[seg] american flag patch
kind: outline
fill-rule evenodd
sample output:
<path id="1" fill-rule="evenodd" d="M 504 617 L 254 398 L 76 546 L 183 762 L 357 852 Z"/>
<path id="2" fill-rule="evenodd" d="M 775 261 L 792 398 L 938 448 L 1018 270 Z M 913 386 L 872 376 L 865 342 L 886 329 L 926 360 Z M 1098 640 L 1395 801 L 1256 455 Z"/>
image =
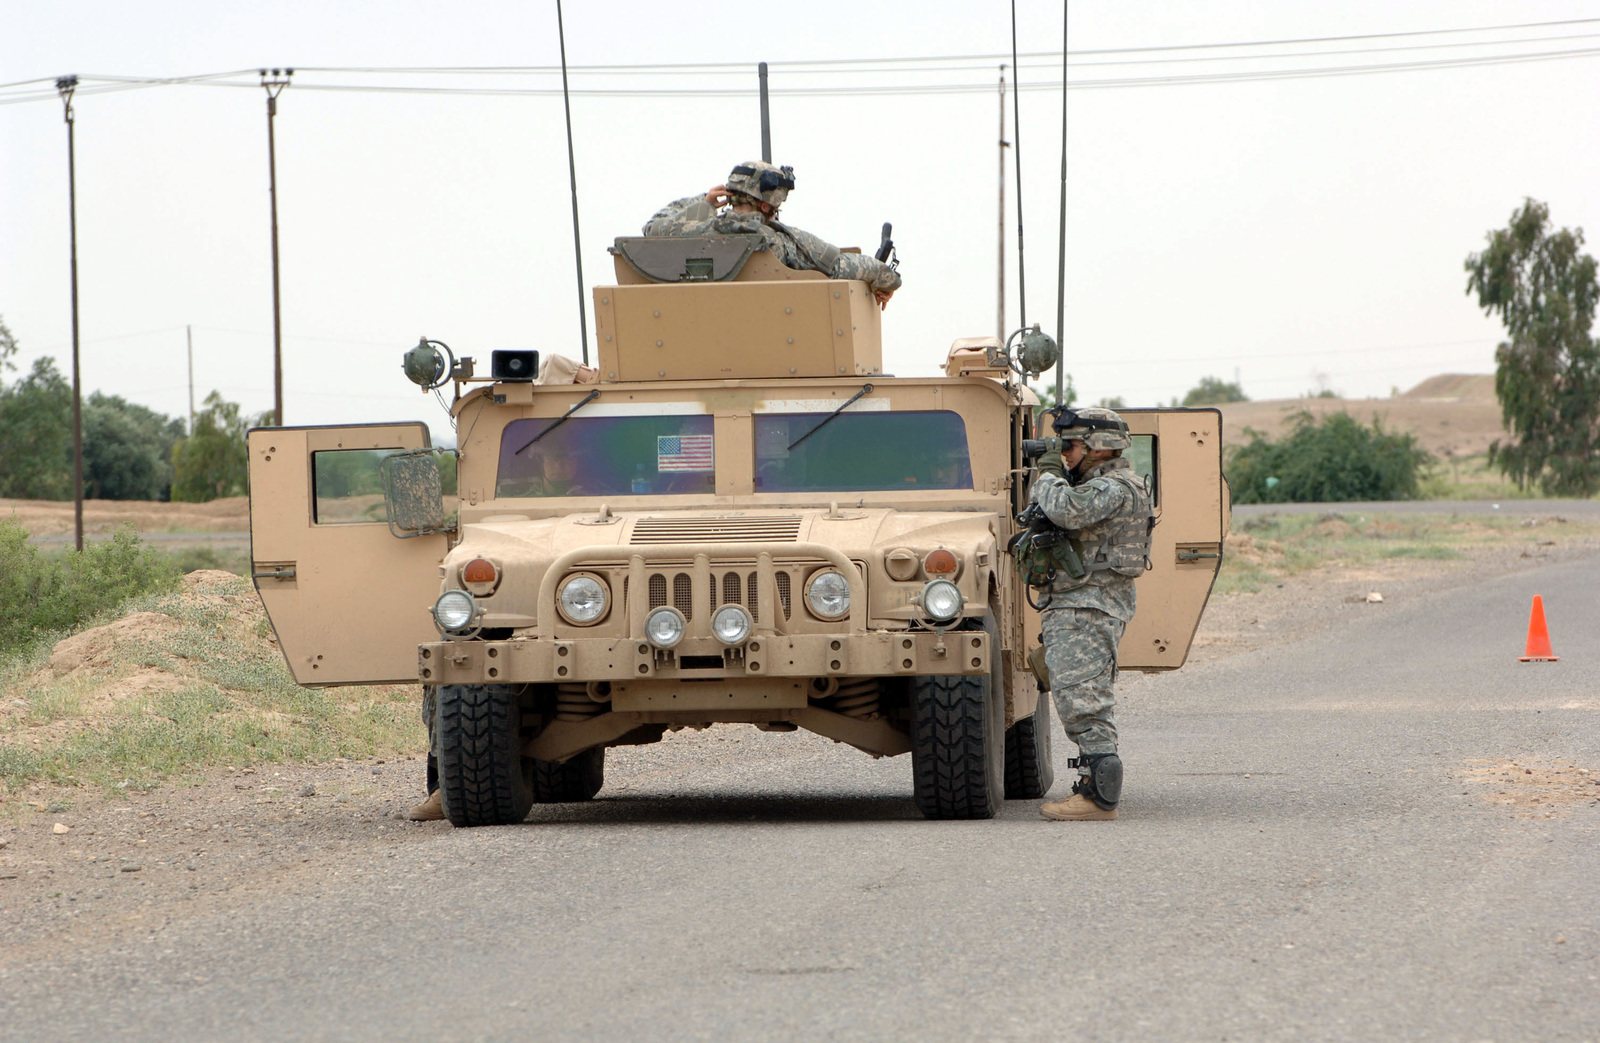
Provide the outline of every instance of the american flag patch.
<path id="1" fill-rule="evenodd" d="M 677 436 L 657 436 L 657 470 L 662 473 L 673 472 L 701 472 L 708 473 L 714 471 L 713 445 L 713 435 L 681 435 Z"/>

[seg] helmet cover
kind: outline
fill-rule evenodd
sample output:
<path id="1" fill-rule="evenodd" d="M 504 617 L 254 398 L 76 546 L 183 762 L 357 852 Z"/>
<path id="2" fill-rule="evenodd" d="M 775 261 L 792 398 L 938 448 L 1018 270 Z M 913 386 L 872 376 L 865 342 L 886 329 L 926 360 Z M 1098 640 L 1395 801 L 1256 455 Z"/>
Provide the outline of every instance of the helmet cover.
<path id="1" fill-rule="evenodd" d="M 1102 407 L 1085 407 L 1077 410 L 1065 409 L 1058 411 L 1052 425 L 1063 440 L 1082 440 L 1088 449 L 1121 451 L 1130 448 L 1131 442 L 1126 422 L 1113 410 Z"/>
<path id="2" fill-rule="evenodd" d="M 786 199 L 788 192 L 794 188 L 793 168 L 788 166 L 779 167 L 767 162 L 754 160 L 735 166 L 724 184 L 729 191 L 757 198 L 776 208 L 781 206 Z"/>

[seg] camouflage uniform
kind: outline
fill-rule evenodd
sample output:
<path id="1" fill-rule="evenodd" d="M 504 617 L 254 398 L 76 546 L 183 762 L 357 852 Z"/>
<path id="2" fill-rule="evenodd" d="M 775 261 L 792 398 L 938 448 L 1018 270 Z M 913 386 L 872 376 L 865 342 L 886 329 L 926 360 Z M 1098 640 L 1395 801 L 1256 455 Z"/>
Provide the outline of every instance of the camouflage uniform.
<path id="1" fill-rule="evenodd" d="M 1126 625 L 1135 613 L 1135 575 L 1144 569 L 1092 561 L 1094 550 L 1114 529 L 1136 527 L 1145 532 L 1151 504 L 1147 488 L 1124 457 L 1114 457 L 1089 470 L 1075 486 L 1055 475 L 1040 475 L 1030 494 L 1055 524 L 1070 531 L 1083 546 L 1089 571 L 1077 580 L 1059 572 L 1048 591 L 1047 607 L 1042 615 L 1043 639 L 1053 698 L 1067 734 L 1085 755 L 1115 753 L 1118 739 L 1113 713 L 1117 650 Z"/>
<path id="2" fill-rule="evenodd" d="M 703 195 L 679 199 L 662 208 L 643 227 L 643 236 L 697 236 L 739 234 L 760 234 L 771 252 L 787 267 L 798 270 L 816 270 L 831 278 L 866 281 L 873 291 L 892 292 L 901 286 L 900 275 L 885 263 L 865 254 L 843 253 L 835 246 L 809 233 L 753 211 L 725 211 L 719 215 Z"/>

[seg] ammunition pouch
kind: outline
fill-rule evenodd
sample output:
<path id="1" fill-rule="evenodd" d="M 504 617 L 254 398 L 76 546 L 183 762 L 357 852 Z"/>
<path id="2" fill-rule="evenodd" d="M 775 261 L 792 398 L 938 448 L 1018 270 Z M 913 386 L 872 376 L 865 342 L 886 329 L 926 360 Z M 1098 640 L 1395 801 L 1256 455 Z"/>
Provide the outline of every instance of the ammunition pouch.
<path id="1" fill-rule="evenodd" d="M 1047 587 L 1059 572 L 1078 580 L 1087 574 L 1078 545 L 1068 532 L 1054 525 L 1036 504 L 1031 504 L 1018 517 L 1018 522 L 1027 526 L 1012 537 L 1007 548 L 1016 561 L 1019 574 L 1030 587 Z"/>

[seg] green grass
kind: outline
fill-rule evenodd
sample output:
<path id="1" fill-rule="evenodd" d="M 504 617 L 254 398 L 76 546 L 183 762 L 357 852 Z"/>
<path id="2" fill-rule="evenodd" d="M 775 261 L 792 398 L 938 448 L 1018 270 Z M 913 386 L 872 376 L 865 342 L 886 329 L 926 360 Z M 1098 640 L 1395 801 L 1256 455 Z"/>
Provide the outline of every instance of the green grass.
<path id="1" fill-rule="evenodd" d="M 1600 537 L 1600 525 L 1513 516 L 1453 516 L 1448 514 L 1382 515 L 1353 511 L 1318 514 L 1272 513 L 1245 518 L 1235 517 L 1215 591 L 1253 593 L 1289 577 L 1322 569 L 1369 567 L 1395 560 L 1447 561 L 1463 559 L 1484 548 L 1570 542 Z"/>
<path id="2" fill-rule="evenodd" d="M 270 630 L 247 579 L 207 589 L 232 598 L 202 598 L 190 594 L 150 595 L 126 602 L 124 612 L 154 611 L 178 621 L 178 628 L 118 645 L 109 668 L 95 676 L 85 671 L 41 683 L 34 681 L 50 655 L 47 645 L 0 668 L 0 707 L 24 698 L 28 709 L 0 716 L 0 789 L 12 791 L 37 780 L 62 785 L 94 784 L 110 791 L 149 789 L 171 778 L 207 768 L 274 762 L 311 762 L 418 751 L 426 746 L 425 730 L 419 718 L 420 691 L 414 686 L 305 689 L 293 682 L 278 650 L 262 639 Z M 110 702 L 103 694 L 112 683 L 143 668 L 158 668 L 174 675 L 172 690 L 141 691 Z"/>

